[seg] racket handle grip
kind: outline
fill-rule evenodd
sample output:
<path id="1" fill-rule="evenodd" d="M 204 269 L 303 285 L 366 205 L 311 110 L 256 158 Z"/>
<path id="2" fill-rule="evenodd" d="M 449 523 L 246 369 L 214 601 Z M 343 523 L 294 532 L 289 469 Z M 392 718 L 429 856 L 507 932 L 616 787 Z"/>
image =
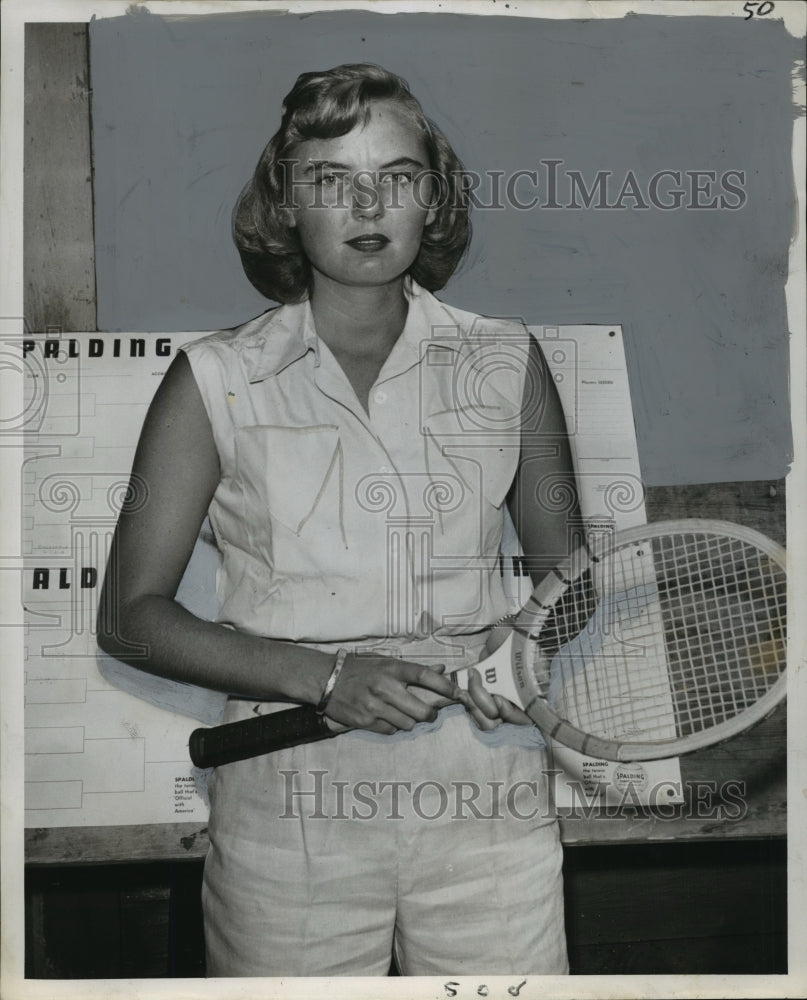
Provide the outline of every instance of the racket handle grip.
<path id="1" fill-rule="evenodd" d="M 198 728 L 190 734 L 189 749 L 192 762 L 199 768 L 214 767 L 292 747 L 329 738 L 338 734 L 328 726 L 324 716 L 317 714 L 313 706 L 307 705 L 208 728 Z"/>

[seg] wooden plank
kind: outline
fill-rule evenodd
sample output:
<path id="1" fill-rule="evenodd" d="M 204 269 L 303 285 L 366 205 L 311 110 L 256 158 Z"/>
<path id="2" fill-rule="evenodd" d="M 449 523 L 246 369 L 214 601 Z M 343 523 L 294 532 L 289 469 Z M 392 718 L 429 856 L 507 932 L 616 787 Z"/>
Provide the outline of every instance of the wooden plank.
<path id="1" fill-rule="evenodd" d="M 695 517 L 724 520 L 755 528 L 784 546 L 786 539 L 786 500 L 784 480 L 767 481 L 721 483 L 647 488 L 645 500 L 648 521 Z"/>
<path id="2" fill-rule="evenodd" d="M 33 828 L 26 831 L 26 862 L 31 865 L 77 865 L 176 860 L 205 857 L 209 843 L 206 824 L 179 823 L 175 824 L 89 827 Z"/>
<path id="3" fill-rule="evenodd" d="M 31 868 L 26 871 L 26 977 L 47 979 L 104 978 L 154 978 L 196 976 L 204 975 L 204 944 L 200 901 L 202 864 L 198 861 L 184 864 L 173 863 Z"/>
<path id="4" fill-rule="evenodd" d="M 768 840 L 753 842 L 623 845 L 594 848 L 566 848 L 564 863 L 564 887 L 567 936 L 572 973 L 582 974 L 741 973 L 784 973 L 787 968 L 787 848 L 785 842 Z"/>
<path id="5" fill-rule="evenodd" d="M 66 23 L 28 23 L 25 35 L 24 266 L 24 309 L 29 331 L 94 331 L 96 327 L 96 298 L 94 249 L 87 25 Z"/>
<path id="6" fill-rule="evenodd" d="M 752 932 L 761 935 L 785 935 L 787 928 L 787 849 L 782 841 L 635 845 L 585 849 L 567 848 L 564 861 L 564 880 L 567 923 L 574 929 L 574 936 L 589 945 L 623 944 L 632 941 L 667 941 L 692 938 L 714 938 Z"/>
<path id="7" fill-rule="evenodd" d="M 667 941 L 639 941 L 616 944 L 588 946 L 584 943 L 568 950 L 571 975 L 764 975 L 783 974 L 787 972 L 786 942 L 783 936 L 749 934 L 709 938 L 678 939 Z"/>

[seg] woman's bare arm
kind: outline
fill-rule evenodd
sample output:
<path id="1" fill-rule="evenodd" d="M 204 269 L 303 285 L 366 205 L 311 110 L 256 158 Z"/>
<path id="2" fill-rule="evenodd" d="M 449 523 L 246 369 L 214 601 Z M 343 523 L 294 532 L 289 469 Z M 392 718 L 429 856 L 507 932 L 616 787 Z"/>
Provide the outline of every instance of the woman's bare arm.
<path id="1" fill-rule="evenodd" d="M 508 497 L 508 504 L 533 584 L 537 584 L 569 551 L 570 530 L 579 516 L 576 484 L 566 424 L 556 387 L 536 341 L 531 339 L 522 410 L 521 451 L 518 472 Z M 530 718 L 504 698 L 491 696 L 484 689 L 478 672 L 472 672 L 468 688 L 473 696 L 473 706 L 467 706 L 481 728 L 491 728 L 503 721 L 531 724 Z"/>
<path id="2" fill-rule="evenodd" d="M 569 551 L 570 529 L 580 519 L 575 477 L 567 428 L 558 392 L 537 342 L 531 337 L 527 379 L 525 386 L 519 468 L 508 498 L 508 504 L 533 585 L 537 584 Z"/>
<path id="3" fill-rule="evenodd" d="M 134 460 L 132 496 L 139 499 L 122 510 L 113 542 L 99 609 L 98 638 L 101 649 L 145 671 L 225 692 L 263 700 L 279 698 L 316 704 L 320 697 L 333 664 L 333 655 L 292 643 L 268 639 L 198 619 L 173 599 L 219 480 L 219 460 L 207 414 L 186 356 L 181 354 L 174 360 L 148 411 Z M 453 684 L 429 667 L 388 658 L 350 656 L 331 699 L 328 716 L 345 725 L 389 732 L 432 718 L 435 710 L 407 690 L 406 684 L 420 685 L 448 698 L 457 694 Z"/>

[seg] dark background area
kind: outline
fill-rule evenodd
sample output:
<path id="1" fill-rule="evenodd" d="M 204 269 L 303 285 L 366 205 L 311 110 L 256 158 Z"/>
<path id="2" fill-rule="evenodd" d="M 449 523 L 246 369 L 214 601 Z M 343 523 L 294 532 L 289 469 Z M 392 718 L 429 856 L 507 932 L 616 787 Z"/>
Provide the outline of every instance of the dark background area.
<path id="1" fill-rule="evenodd" d="M 727 843 L 660 844 L 566 847 L 564 867 L 567 933 L 571 974 L 770 974 L 787 972 L 786 852 L 784 840 L 764 840 Z M 88 978 L 195 977 L 204 975 L 204 945 L 199 897 L 203 864 L 199 860 L 182 862 L 29 869 L 26 880 L 26 976 L 32 978 Z"/>

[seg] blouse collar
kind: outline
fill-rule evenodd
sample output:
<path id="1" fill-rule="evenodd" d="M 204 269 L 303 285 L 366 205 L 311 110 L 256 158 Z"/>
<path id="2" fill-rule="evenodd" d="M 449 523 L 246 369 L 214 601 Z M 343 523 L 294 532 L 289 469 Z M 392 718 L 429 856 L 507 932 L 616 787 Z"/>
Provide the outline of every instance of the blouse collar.
<path id="1" fill-rule="evenodd" d="M 320 364 L 320 341 L 316 331 L 309 300 L 298 303 L 287 304 L 270 311 L 244 325 L 240 330 L 237 345 L 250 382 L 259 382 L 277 374 L 306 355 L 309 351 L 313 352 L 316 366 Z M 459 351 L 463 332 L 447 307 L 412 280 L 408 293 L 409 307 L 404 327 L 380 373 L 379 382 L 392 377 L 419 363 L 431 344 Z"/>

